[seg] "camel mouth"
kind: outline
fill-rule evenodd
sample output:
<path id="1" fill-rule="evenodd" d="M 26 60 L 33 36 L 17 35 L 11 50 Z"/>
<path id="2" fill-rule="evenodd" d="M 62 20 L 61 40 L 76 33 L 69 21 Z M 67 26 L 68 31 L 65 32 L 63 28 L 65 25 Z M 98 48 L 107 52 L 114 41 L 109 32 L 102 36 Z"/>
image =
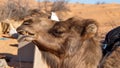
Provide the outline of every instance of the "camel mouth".
<path id="1" fill-rule="evenodd" d="M 24 30 L 19 30 L 18 33 L 22 35 L 29 36 L 35 36 L 35 34 L 31 32 Z"/>
<path id="2" fill-rule="evenodd" d="M 29 42 L 34 40 L 36 36 L 34 33 L 24 30 L 18 30 L 17 32 L 21 35 L 23 35 L 22 38 L 21 37 L 18 41 L 20 42 L 21 41 L 28 41 Z"/>

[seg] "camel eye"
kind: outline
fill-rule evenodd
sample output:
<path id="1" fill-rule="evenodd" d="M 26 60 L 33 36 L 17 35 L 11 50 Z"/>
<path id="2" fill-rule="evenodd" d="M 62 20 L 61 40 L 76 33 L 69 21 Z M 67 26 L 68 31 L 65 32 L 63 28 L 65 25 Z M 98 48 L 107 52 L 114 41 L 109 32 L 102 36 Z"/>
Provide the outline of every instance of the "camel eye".
<path id="1" fill-rule="evenodd" d="M 57 30 L 54 32 L 57 34 L 63 34 L 65 32 Z"/>
<path id="2" fill-rule="evenodd" d="M 27 22 L 24 22 L 24 25 L 29 25 L 31 23 Z"/>
<path id="3" fill-rule="evenodd" d="M 59 29 L 58 27 L 56 31 L 55 29 L 55 33 L 58 34 L 62 34 L 66 32 L 64 31 L 66 31 L 64 27 L 59 27 Z"/>
<path id="4" fill-rule="evenodd" d="M 33 21 L 30 19 L 25 21 L 22 23 L 25 25 L 30 25 Z"/>

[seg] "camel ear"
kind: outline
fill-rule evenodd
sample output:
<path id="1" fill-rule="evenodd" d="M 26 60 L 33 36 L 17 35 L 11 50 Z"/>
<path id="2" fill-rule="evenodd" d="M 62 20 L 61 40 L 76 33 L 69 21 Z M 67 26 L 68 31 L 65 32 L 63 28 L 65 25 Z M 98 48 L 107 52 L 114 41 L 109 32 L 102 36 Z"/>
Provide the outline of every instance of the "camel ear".
<path id="1" fill-rule="evenodd" d="M 86 33 L 93 33 L 93 34 L 97 33 L 97 30 L 98 28 L 96 24 L 89 24 L 86 28 Z"/>
<path id="2" fill-rule="evenodd" d="M 83 21 L 83 27 L 82 34 L 83 36 L 92 37 L 96 35 L 98 30 L 98 24 L 96 23 L 97 22 L 91 19 L 87 19 Z"/>

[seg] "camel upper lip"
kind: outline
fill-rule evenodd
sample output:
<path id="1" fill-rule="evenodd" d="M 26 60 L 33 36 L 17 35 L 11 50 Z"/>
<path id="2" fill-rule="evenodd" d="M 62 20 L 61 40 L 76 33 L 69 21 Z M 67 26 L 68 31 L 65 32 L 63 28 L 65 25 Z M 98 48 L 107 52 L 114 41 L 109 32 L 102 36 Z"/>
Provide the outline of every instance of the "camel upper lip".
<path id="1" fill-rule="evenodd" d="M 28 37 L 28 35 L 32 36 L 36 35 L 34 33 L 24 30 L 18 30 L 17 32 L 22 35 L 27 35 Z"/>

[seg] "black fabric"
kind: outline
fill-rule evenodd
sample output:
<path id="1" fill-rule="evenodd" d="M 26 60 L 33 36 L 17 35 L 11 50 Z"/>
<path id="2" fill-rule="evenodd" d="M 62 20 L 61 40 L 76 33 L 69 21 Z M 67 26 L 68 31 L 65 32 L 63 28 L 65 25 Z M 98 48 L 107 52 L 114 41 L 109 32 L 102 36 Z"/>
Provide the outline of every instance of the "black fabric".
<path id="1" fill-rule="evenodd" d="M 98 67 L 99 68 L 104 68 L 102 67 L 106 58 L 119 46 L 120 46 L 120 26 L 119 26 L 115 28 L 110 31 L 106 34 L 105 41 L 104 40 L 102 48 L 103 50 L 103 58 L 102 58 Z M 106 45 L 107 45 L 107 46 L 106 47 Z"/>
<path id="2" fill-rule="evenodd" d="M 115 28 L 110 31 L 106 34 L 105 41 L 104 43 L 109 44 L 115 43 L 114 42 L 115 40 L 120 37 L 120 26 L 119 26 Z"/>
<path id="3" fill-rule="evenodd" d="M 106 34 L 105 40 L 103 44 L 107 44 L 107 46 L 104 50 L 103 48 L 103 52 L 104 56 L 108 51 L 110 52 L 114 46 L 117 46 L 114 44 L 120 42 L 120 26 L 119 26 L 115 28 L 110 31 Z M 120 45 L 120 43 L 118 44 L 116 45 Z M 104 47 L 104 46 L 103 45 L 103 47 Z"/>

